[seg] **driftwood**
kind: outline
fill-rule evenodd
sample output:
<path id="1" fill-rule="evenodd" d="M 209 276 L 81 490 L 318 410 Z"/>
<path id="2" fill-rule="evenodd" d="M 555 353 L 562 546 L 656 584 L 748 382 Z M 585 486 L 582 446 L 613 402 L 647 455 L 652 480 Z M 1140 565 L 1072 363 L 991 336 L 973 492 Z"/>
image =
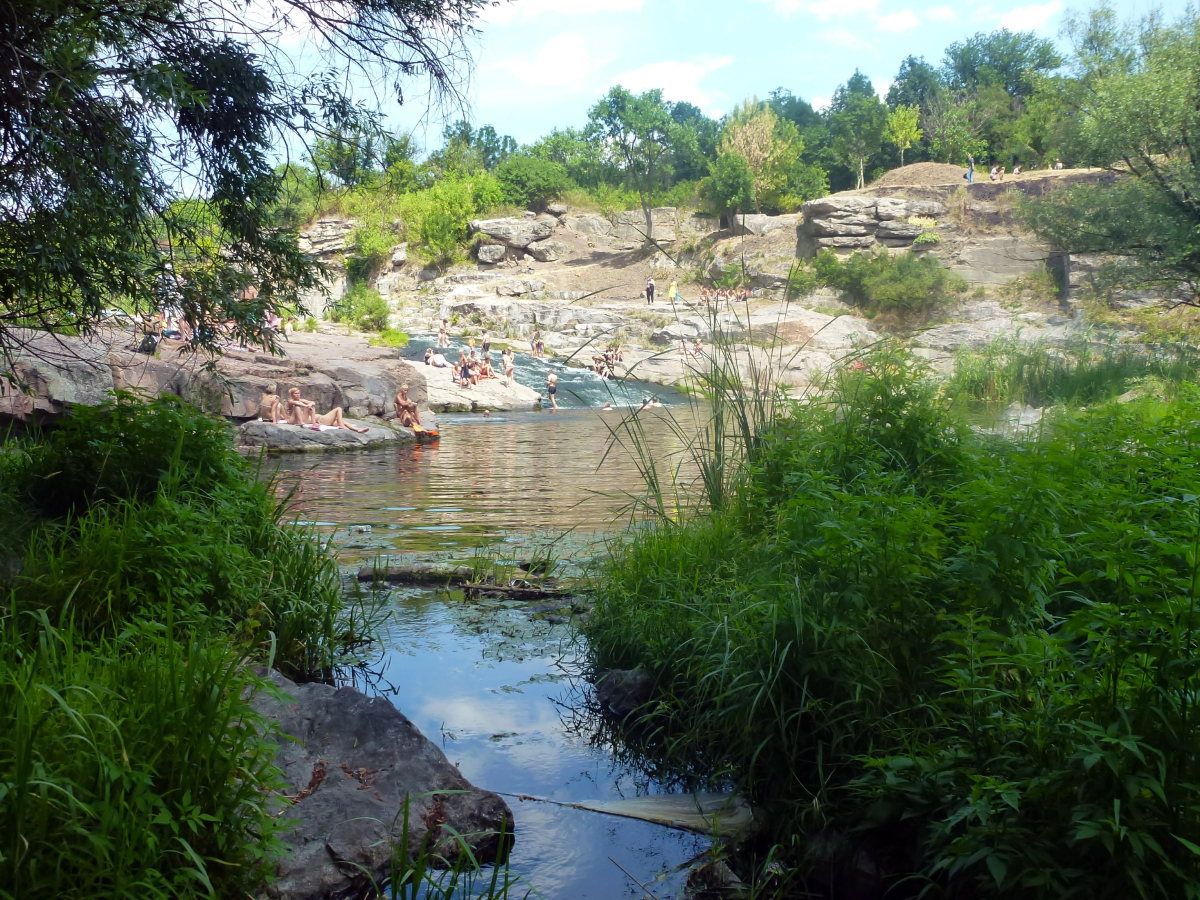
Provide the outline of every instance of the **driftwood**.
<path id="1" fill-rule="evenodd" d="M 515 585 L 498 585 L 482 583 L 464 584 L 463 589 L 467 596 L 483 596 L 495 598 L 518 600 L 536 600 L 569 596 L 568 592 L 556 585 L 552 586 L 538 586 L 529 584 Z"/>

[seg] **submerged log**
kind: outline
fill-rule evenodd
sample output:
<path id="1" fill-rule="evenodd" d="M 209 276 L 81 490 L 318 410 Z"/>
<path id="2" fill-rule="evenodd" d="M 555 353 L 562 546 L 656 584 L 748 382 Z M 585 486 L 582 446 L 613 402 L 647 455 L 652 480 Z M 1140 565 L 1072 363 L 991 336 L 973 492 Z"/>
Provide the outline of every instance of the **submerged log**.
<path id="1" fill-rule="evenodd" d="M 569 596 L 569 592 L 556 585 L 551 586 L 521 585 L 498 585 L 482 583 L 464 585 L 464 591 L 468 597 L 477 596 L 483 596 L 495 598 L 529 601 Z"/>

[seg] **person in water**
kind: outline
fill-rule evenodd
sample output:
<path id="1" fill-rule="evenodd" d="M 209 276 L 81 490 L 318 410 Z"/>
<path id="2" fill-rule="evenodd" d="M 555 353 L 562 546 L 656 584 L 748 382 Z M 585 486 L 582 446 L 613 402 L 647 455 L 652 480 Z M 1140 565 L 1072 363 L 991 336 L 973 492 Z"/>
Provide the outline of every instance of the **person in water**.
<path id="1" fill-rule="evenodd" d="M 294 387 L 289 390 L 289 397 L 286 404 L 289 415 L 289 421 L 293 424 L 310 427 L 315 426 L 335 427 L 360 433 L 365 433 L 370 429 L 354 427 L 344 420 L 342 407 L 334 407 L 330 412 L 318 415 L 315 411 L 316 404 L 312 401 L 302 399 L 299 387 Z"/>
<path id="2" fill-rule="evenodd" d="M 606 401 L 601 411 L 614 411 L 614 407 L 610 401 Z"/>
<path id="3" fill-rule="evenodd" d="M 402 384 L 399 392 L 396 396 L 394 403 L 395 413 L 401 425 L 418 431 L 425 430 L 421 422 L 417 403 L 408 397 L 409 385 Z"/>
<path id="4" fill-rule="evenodd" d="M 282 410 L 282 401 L 277 392 L 277 382 L 271 381 L 266 385 L 260 401 L 259 418 L 263 421 L 269 421 L 274 425 L 286 420 Z"/>
<path id="5" fill-rule="evenodd" d="M 558 410 L 556 399 L 557 385 L 558 377 L 553 370 L 547 369 L 546 386 L 548 395 L 554 410 Z"/>
<path id="6" fill-rule="evenodd" d="M 448 348 L 450 345 L 448 325 L 447 319 L 443 318 L 440 323 L 437 344 L 437 348 Z"/>

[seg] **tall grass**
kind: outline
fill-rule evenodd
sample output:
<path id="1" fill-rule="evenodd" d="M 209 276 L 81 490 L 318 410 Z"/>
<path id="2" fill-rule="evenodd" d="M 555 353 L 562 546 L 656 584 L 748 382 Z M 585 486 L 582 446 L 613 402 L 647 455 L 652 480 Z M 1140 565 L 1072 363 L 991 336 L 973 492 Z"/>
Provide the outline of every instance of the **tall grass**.
<path id="1" fill-rule="evenodd" d="M 370 609 L 343 594 L 337 560 L 308 532 L 289 523 L 285 500 L 234 452 L 228 426 L 170 398 L 144 403 L 124 394 L 104 407 L 78 410 L 51 434 L 8 443 L 0 454 L 0 809 L 0 898 L 182 898 L 245 895 L 269 880 L 279 825 L 264 807 L 277 778 L 271 746 L 261 740 L 268 727 L 243 699 L 257 683 L 249 664 L 266 661 L 301 680 L 325 676 L 347 651 L 371 635 Z"/>
<path id="2" fill-rule="evenodd" d="M 947 386 L 948 391 L 965 399 L 1015 402 L 1038 406 L 1056 403 L 1084 405 L 1109 399 L 1147 382 L 1161 391 L 1172 392 L 1181 382 L 1194 380 L 1200 369 L 1200 356 L 1195 348 L 1184 344 L 1142 346 L 1110 342 L 1100 343 L 1085 337 L 1059 348 L 1052 349 L 1041 343 L 1022 342 L 1018 339 L 998 339 L 980 351 L 963 350 L 956 355 L 953 375 Z"/>
<path id="3" fill-rule="evenodd" d="M 805 871 L 872 859 L 897 897 L 933 890 L 950 897 L 1200 897 L 1200 732 L 1194 703 L 1200 679 L 1195 600 L 1200 553 L 1200 391 L 1182 383 L 1175 401 L 1102 407 L 1056 420 L 1037 441 L 1016 444 L 973 433 L 958 420 L 927 370 L 886 348 L 839 372 L 823 395 L 775 412 L 721 503 L 674 522 L 662 518 L 631 534 L 605 571 L 588 628 L 596 668 L 645 666 L 656 674 L 662 691 L 643 727 L 660 752 L 686 766 L 699 757 L 731 775 L 760 803 L 791 862 Z"/>

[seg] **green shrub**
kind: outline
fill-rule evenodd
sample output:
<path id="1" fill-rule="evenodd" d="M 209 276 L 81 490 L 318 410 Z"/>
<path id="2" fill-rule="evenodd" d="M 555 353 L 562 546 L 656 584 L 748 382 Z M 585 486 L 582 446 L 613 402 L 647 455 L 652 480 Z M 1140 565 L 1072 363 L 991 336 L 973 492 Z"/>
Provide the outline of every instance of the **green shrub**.
<path id="1" fill-rule="evenodd" d="M 923 246 L 934 245 L 940 243 L 940 237 L 936 232 L 930 231 L 924 231 L 914 239 L 914 245 L 919 246 Z"/>
<path id="2" fill-rule="evenodd" d="M 333 322 L 348 324 L 363 331 L 382 331 L 386 328 L 390 311 L 390 307 L 377 291 L 360 282 L 352 285 L 342 299 L 331 306 L 329 310 L 329 317 Z"/>
<path id="3" fill-rule="evenodd" d="M 862 308 L 869 316 L 884 311 L 916 312 L 924 311 L 948 302 L 952 294 L 962 294 L 968 287 L 960 275 L 946 271 L 934 257 L 906 253 L 893 257 L 884 250 L 874 254 L 855 253 L 842 262 L 832 250 L 820 252 L 815 262 L 816 273 L 823 283 L 840 291 L 846 299 Z"/>
<path id="4" fill-rule="evenodd" d="M 383 330 L 377 337 L 371 338 L 370 342 L 371 346 L 382 346 L 402 348 L 408 345 L 410 339 L 409 334 L 388 328 Z"/>
<path id="5" fill-rule="evenodd" d="M 310 316 L 306 320 L 304 324 L 304 330 L 309 333 L 315 333 L 319 332 L 319 323 L 315 318 Z"/>
<path id="6" fill-rule="evenodd" d="M 213 634 L 177 635 L 159 626 L 136 624 L 124 634 L 89 645 L 69 628 L 54 629 L 47 618 L 11 612 L 0 620 L 0 888 L 0 896 L 30 900 L 103 900 L 107 898 L 198 898 L 251 895 L 270 874 L 267 855 L 278 846 L 278 823 L 267 809 L 268 790 L 279 784 L 270 749 L 256 730 L 264 725 L 241 697 L 255 680 L 245 667 L 242 653 Z"/>
<path id="7" fill-rule="evenodd" d="M 565 168 L 559 163 L 522 154 L 515 154 L 500 164 L 494 172 L 502 188 L 504 202 L 524 208 L 542 210 L 546 205 L 559 197 L 568 188 L 568 179 Z"/>
<path id="8" fill-rule="evenodd" d="M 763 805 L 777 841 L 803 866 L 807 848 L 841 847 L 850 866 L 866 851 L 900 894 L 922 887 L 948 897 L 1186 897 L 1200 894 L 1200 724 L 1192 705 L 1200 683 L 1200 636 L 1196 605 L 1200 519 L 1200 392 L 1188 387 L 1173 405 L 1114 405 L 1047 423 L 1039 440 L 1014 443 L 973 433 L 960 424 L 922 371 L 888 353 L 844 371 L 821 401 L 798 406 L 759 438 L 756 460 L 721 510 L 637 530 L 608 564 L 588 629 L 596 668 L 645 666 L 659 679 L 645 748 L 682 768 L 728 775 Z"/>
<path id="9" fill-rule="evenodd" d="M 379 273 L 390 261 L 392 248 L 396 242 L 395 234 L 378 225 L 358 227 L 354 232 L 351 244 L 353 253 L 346 256 L 347 277 L 353 283 L 367 281 Z"/>

